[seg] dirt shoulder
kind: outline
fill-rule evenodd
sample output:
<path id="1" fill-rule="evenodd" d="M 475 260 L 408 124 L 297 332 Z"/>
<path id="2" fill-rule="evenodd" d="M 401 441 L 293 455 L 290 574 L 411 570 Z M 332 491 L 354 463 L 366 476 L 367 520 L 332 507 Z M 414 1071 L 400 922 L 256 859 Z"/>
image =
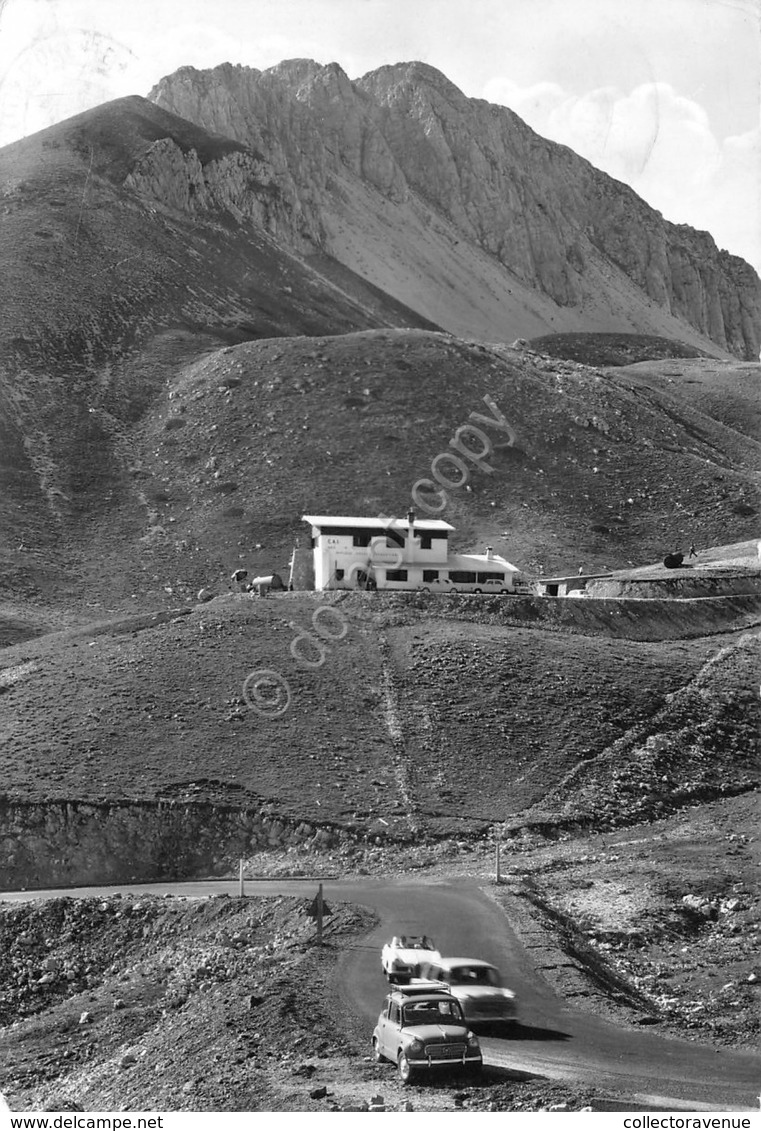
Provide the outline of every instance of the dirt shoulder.
<path id="1" fill-rule="evenodd" d="M 457 1080 L 404 1088 L 390 1065 L 375 1065 L 370 1059 L 367 1023 L 347 1015 L 335 992 L 334 973 L 338 954 L 369 929 L 372 919 L 367 909 L 335 904 L 326 922 L 323 947 L 315 947 L 315 926 L 306 900 L 245 898 L 174 899 L 115 897 L 103 899 L 63 899 L 0 908 L 2 1046 L 5 1067 L 3 1089 L 12 1110 L 324 1111 L 408 1110 L 539 1110 L 555 1105 L 579 1110 L 594 1098 L 591 1091 L 503 1069 L 488 1069 L 480 1084 L 462 1088 Z"/>
<path id="2" fill-rule="evenodd" d="M 350 1014 L 334 989 L 337 956 L 359 941 L 374 923 L 368 909 L 334 904 L 319 948 L 308 900 L 291 898 L 199 899 L 113 896 L 0 905 L 0 1040 L 5 1068 L 3 1089 L 13 1110 L 211 1110 L 234 1111 L 493 1110 L 623 1110 L 614 1098 L 589 1089 L 492 1066 L 478 1085 L 452 1080 L 404 1089 L 391 1066 L 371 1063 L 367 1020 Z M 322 873 L 417 874 L 429 879 L 465 874 L 478 876 L 505 910 L 542 976 L 573 1004 L 624 1025 L 658 1025 L 662 1031 L 714 1045 L 751 1047 L 758 1035 L 758 961 L 761 908 L 755 878 L 759 858 L 754 796 L 720 800 L 654 823 L 611 833 L 549 842 L 531 833 L 502 846 L 503 882 L 495 885 L 493 844 L 445 841 L 436 846 L 353 849 L 350 854 L 268 853 L 254 859 L 259 874 L 288 876 L 320 864 Z"/>
<path id="3" fill-rule="evenodd" d="M 758 805 L 756 794 L 713 802 L 648 825 L 531 847 L 509 857 L 503 884 L 493 890 L 522 938 L 541 938 L 538 966 L 546 978 L 574 1004 L 634 1025 L 657 1025 L 674 1035 L 737 1048 L 756 1048 L 759 1031 L 761 899 L 757 881 L 759 860 Z"/>

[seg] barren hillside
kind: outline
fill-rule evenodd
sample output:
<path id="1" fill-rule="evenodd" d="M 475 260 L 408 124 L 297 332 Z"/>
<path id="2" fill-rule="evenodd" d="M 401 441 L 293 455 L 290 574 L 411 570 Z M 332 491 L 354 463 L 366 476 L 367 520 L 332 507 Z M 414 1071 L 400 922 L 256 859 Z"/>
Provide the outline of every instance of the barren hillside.
<path id="1" fill-rule="evenodd" d="M 346 617 L 346 637 L 326 646 L 324 663 L 312 668 L 296 662 L 289 647 L 299 632 L 307 632 L 319 600 L 291 595 L 261 600 L 231 595 L 172 618 L 129 618 L 42 637 L 4 650 L 2 671 L 3 737 L 0 773 L 6 792 L 6 822 L 22 837 L 8 859 L 12 875 L 36 867 L 59 882 L 83 876 L 163 875 L 210 866 L 238 844 L 310 841 L 320 829 L 345 838 L 387 837 L 424 842 L 431 837 L 473 835 L 500 821 L 548 827 L 610 827 L 664 814 L 699 801 L 758 788 L 756 706 L 750 687 L 757 658 L 757 601 L 754 597 L 724 598 L 669 615 L 669 602 L 633 601 L 625 624 L 615 602 L 482 601 L 416 596 L 384 599 L 363 593 L 334 606 Z M 276 671 L 290 698 L 283 711 L 257 710 L 252 673 Z M 161 832 L 152 826 L 156 804 L 180 808 Z M 27 841 L 24 829 L 39 824 L 42 840 Z M 562 604 L 572 605 L 573 619 L 562 620 Z"/>
<path id="2" fill-rule="evenodd" d="M 408 294 L 416 313 L 343 264 L 310 239 L 292 240 L 294 214 L 281 166 L 253 144 L 211 132 L 141 99 L 129 97 L 88 112 L 2 150 L 5 277 L 9 298 L 0 315 L 2 458 L 0 593 L 6 640 L 103 611 L 167 607 L 205 587 L 217 592 L 235 567 L 283 570 L 307 511 L 406 511 L 411 486 L 487 394 L 498 403 L 519 436 L 512 448 L 495 432 L 494 475 L 476 474 L 466 489 L 451 494 L 448 514 L 463 549 L 488 542 L 529 571 L 612 568 L 657 559 L 673 544 L 722 544 L 755 534 L 759 456 L 754 403 L 758 366 L 708 358 L 679 362 L 679 381 L 661 369 L 608 373 L 481 338 L 458 339 L 432 328 Z M 448 292 L 484 305 L 469 278 L 446 272 Z M 451 89 L 447 96 L 457 112 L 481 121 L 485 108 L 469 107 Z M 287 67 L 266 79 L 287 103 Z M 504 271 L 504 264 L 470 239 L 469 250 Z M 307 100 L 317 98 L 320 76 L 308 69 Z M 694 339 L 684 321 L 672 324 L 683 342 Z M 407 175 L 401 204 L 417 198 Z M 414 255 L 415 240 L 405 221 L 400 229 Z M 448 223 L 441 203 L 435 225 Z"/>
<path id="3" fill-rule="evenodd" d="M 755 535 L 760 445 L 751 434 L 750 406 L 757 367 L 693 359 L 681 367 L 705 387 L 716 373 L 729 393 L 738 388 L 737 409 L 716 397 L 692 408 L 690 382 L 625 368 L 604 372 L 518 350 L 461 342 L 444 334 L 399 329 L 320 338 L 269 338 L 185 357 L 164 341 L 162 383 L 140 411 L 121 401 L 157 375 L 142 356 L 91 366 L 87 385 L 71 386 L 28 372 L 25 395 L 48 398 L 23 447 L 8 448 L 6 516 L 18 542 L 7 544 L 4 595 L 25 593 L 47 607 L 154 608 L 193 598 L 201 586 L 226 592 L 231 571 L 241 565 L 258 572 L 284 571 L 296 540 L 307 536 L 303 513 L 405 513 L 412 488 L 470 413 L 484 410 L 483 396 L 492 397 L 518 434 L 514 447 L 494 428 L 493 475 L 476 471 L 467 487 L 450 493 L 446 516 L 457 529 L 458 546 L 490 545 L 530 573 L 612 569 L 659 559 L 674 546 L 722 544 Z M 61 563 L 52 588 L 47 543 L 53 538 Z M 69 432 L 53 428 L 53 417 L 78 423 Z M 29 453 L 37 462 L 37 476 L 23 470 Z"/>
<path id="4" fill-rule="evenodd" d="M 0 340 L 0 890 L 228 874 L 240 858 L 279 876 L 310 869 L 391 875 L 422 868 L 425 882 L 468 871 L 487 884 L 499 828 L 508 882 L 494 889 L 547 981 L 605 1016 L 742 1045 L 756 1034 L 758 903 L 752 892 L 753 799 L 759 790 L 759 352 L 761 283 L 746 263 L 717 249 L 709 235 L 667 223 L 630 191 L 531 131 L 510 112 L 466 97 L 426 65 L 400 63 L 351 82 L 339 68 L 297 59 L 266 71 L 182 68 L 150 94 L 104 105 L 0 151 L 3 282 Z M 338 906 L 318 950 L 308 904 L 292 900 L 176 902 L 112 898 L 0 909 L 0 996 L 15 1104 L 138 1104 L 199 1110 L 363 1110 L 384 1069 L 369 1062 L 367 1022 L 335 992 L 347 968 L 332 961 L 371 927 L 368 910 Z M 236 591 L 232 571 L 286 575 L 293 547 L 309 545 L 304 513 L 404 515 L 415 484 L 473 413 L 488 434 L 490 471 L 475 467 L 445 502 L 455 550 L 493 548 L 535 579 L 590 574 L 584 599 L 289 592 L 262 598 Z M 417 1108 L 537 1109 L 562 1098 L 584 1106 L 596 1090 L 564 1081 L 584 1063 L 581 1039 L 561 1067 L 563 1084 L 493 1064 L 479 1089 L 414 1091 Z M 311 644 L 323 661 L 304 664 L 293 645 L 327 606 L 346 630 Z M 510 1039 L 539 1042 L 539 1067 L 567 1033 L 520 1023 Z M 691 548 L 680 569 L 666 568 L 663 554 Z"/>

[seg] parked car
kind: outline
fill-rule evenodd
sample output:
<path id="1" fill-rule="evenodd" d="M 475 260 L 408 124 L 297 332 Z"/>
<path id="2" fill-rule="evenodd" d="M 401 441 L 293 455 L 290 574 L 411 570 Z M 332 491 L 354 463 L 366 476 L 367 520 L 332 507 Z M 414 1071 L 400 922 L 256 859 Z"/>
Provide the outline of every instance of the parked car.
<path id="1" fill-rule="evenodd" d="M 478 1038 L 468 1027 L 458 1000 L 441 988 L 420 992 L 415 988 L 400 987 L 392 991 L 386 998 L 372 1037 L 373 1058 L 377 1063 L 387 1060 L 395 1063 L 401 1080 L 407 1085 L 424 1073 L 437 1071 L 479 1073 L 482 1067 L 482 1055 Z"/>
<path id="2" fill-rule="evenodd" d="M 510 592 L 510 587 L 502 580 L 488 579 L 473 591 L 476 593 L 491 593 L 506 594 Z"/>
<path id="3" fill-rule="evenodd" d="M 395 936 L 382 948 L 381 957 L 382 969 L 389 982 L 407 982 L 413 977 L 419 976 L 423 962 L 430 962 L 440 957 L 433 940 L 426 936 L 407 936 Z"/>
<path id="4" fill-rule="evenodd" d="M 421 978 L 440 983 L 460 1002 L 467 1022 L 512 1020 L 516 1013 L 515 993 L 503 986 L 499 971 L 492 965 L 479 959 L 448 957 L 439 957 L 422 963 L 420 974 Z"/>

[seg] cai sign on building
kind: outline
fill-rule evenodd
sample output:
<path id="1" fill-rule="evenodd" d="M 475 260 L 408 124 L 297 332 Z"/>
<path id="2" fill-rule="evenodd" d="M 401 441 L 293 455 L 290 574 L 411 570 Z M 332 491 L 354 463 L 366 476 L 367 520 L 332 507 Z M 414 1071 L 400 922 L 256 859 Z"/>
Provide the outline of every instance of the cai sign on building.
<path id="1" fill-rule="evenodd" d="M 489 592 L 513 591 L 524 581 L 517 567 L 487 548 L 486 554 L 453 554 L 449 552 L 449 537 L 454 528 L 445 521 L 436 519 L 417 519 L 412 511 L 404 519 L 385 520 L 378 518 L 304 515 L 303 519 L 311 525 L 316 590 L 351 588 L 388 589 L 426 589 L 436 592 L 458 591 Z"/>

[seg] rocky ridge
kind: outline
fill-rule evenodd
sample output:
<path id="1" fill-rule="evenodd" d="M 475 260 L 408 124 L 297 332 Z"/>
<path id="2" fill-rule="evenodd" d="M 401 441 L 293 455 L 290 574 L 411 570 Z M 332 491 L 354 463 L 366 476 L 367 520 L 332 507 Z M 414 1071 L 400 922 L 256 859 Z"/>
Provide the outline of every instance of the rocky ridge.
<path id="1" fill-rule="evenodd" d="M 271 224 L 297 250 L 319 247 L 373 281 L 390 266 L 380 264 L 378 225 L 393 239 L 395 256 L 404 258 L 404 240 L 424 256 L 426 240 L 439 240 L 442 270 L 454 279 L 464 270 L 460 240 L 500 264 L 503 284 L 540 292 L 566 314 L 586 308 L 601 291 L 609 328 L 625 329 L 627 317 L 653 326 L 658 317 L 673 316 L 737 356 L 756 359 L 761 339 L 761 282 L 749 264 L 717 248 L 710 234 L 668 222 L 627 187 L 602 173 L 568 149 L 538 136 L 509 109 L 466 97 L 436 69 L 418 62 L 381 67 L 353 83 L 336 63 L 325 66 L 300 58 L 263 71 L 225 64 L 204 72 L 186 66 L 162 80 L 148 95 L 156 104 L 212 132 L 239 142 L 267 161 L 267 194 L 276 186 L 282 205 Z M 193 207 L 220 195 L 257 221 L 262 218 L 261 192 L 241 188 L 240 174 L 249 159 L 236 153 L 225 156 L 223 166 L 207 169 L 200 187 L 198 170 L 186 155 L 188 186 L 196 185 Z M 163 176 L 157 166 L 178 164 L 159 141 L 130 174 L 130 185 L 155 191 Z M 409 302 L 409 271 L 396 265 L 397 297 Z M 439 310 L 419 309 L 456 333 L 463 328 L 447 325 Z M 430 280 L 417 279 L 418 300 L 423 303 Z M 174 173 L 173 200 L 186 194 Z M 398 213 L 405 239 L 392 230 Z"/>

